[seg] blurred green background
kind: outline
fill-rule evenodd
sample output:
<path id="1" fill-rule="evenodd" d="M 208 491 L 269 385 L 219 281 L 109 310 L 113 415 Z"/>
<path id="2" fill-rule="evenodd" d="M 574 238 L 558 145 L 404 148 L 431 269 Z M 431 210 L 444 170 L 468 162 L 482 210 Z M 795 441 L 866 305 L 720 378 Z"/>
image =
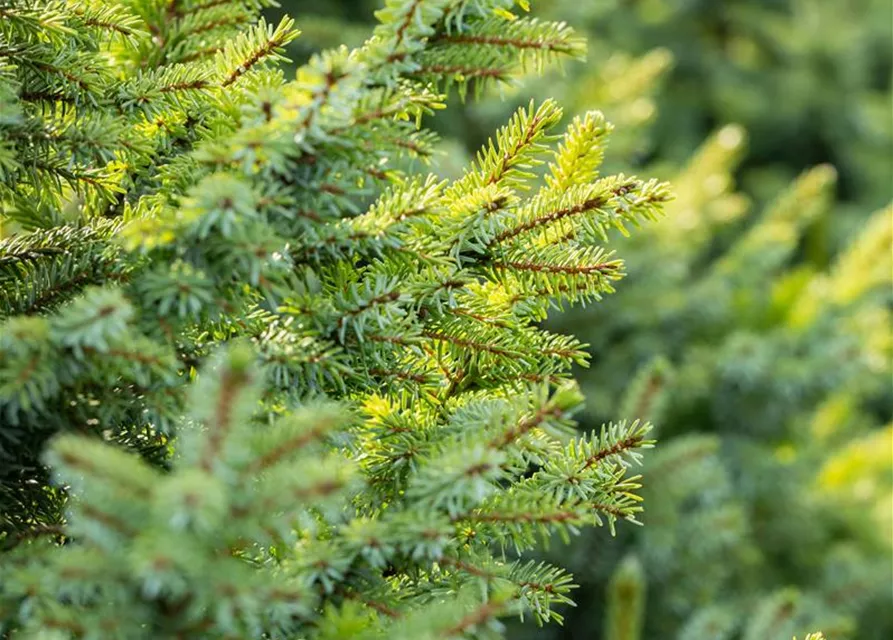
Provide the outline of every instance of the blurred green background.
<path id="1" fill-rule="evenodd" d="M 567 547 L 557 541 L 550 553 L 572 569 L 580 586 L 562 627 L 511 627 L 508 638 L 743 640 L 787 640 L 822 628 L 829 640 L 893 638 L 893 409 L 891 311 L 893 279 L 893 2 L 878 0 L 536 0 L 533 14 L 569 23 L 589 39 L 589 59 L 517 85 L 503 87 L 431 122 L 443 139 L 431 171 L 453 178 L 474 151 L 521 104 L 554 96 L 570 116 L 599 108 L 616 125 L 606 161 L 611 170 L 670 178 L 678 195 L 666 220 L 613 241 L 630 274 L 607 300 L 589 309 L 573 309 L 550 320 L 551 327 L 580 336 L 591 345 L 592 365 L 578 374 L 588 398 L 585 429 L 622 418 L 654 421 L 659 445 L 644 464 L 645 527 L 621 526 L 614 541 L 606 530 L 586 533 Z M 374 19 L 375 0 L 283 0 L 282 8 L 304 32 L 289 52 L 297 64 L 321 48 L 362 43 Z"/>

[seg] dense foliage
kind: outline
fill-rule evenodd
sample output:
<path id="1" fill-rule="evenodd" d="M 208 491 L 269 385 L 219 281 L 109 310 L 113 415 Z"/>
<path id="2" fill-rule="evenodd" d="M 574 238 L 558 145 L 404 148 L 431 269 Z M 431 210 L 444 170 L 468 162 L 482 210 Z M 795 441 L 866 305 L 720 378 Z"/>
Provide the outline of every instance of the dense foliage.
<path id="1" fill-rule="evenodd" d="M 831 163 L 840 174 L 840 194 L 845 202 L 856 202 L 871 210 L 886 205 L 891 195 L 893 120 L 889 117 L 893 102 L 893 33 L 893 6 L 884 0 L 722 0 L 606 0 L 595 2 L 572 0 L 542 0 L 533 7 L 539 17 L 565 21 L 588 33 L 589 51 L 587 62 L 569 66 L 569 74 L 527 82 L 528 91 L 547 90 L 572 112 L 596 107 L 608 113 L 608 104 L 617 101 L 619 111 L 632 120 L 655 119 L 651 138 L 634 135 L 640 157 L 683 164 L 710 133 L 727 123 L 739 123 L 751 134 L 743 165 L 748 187 L 766 198 L 804 170 L 821 163 Z M 323 4 L 306 0 L 284 0 L 285 9 L 315 14 L 298 53 L 307 52 L 309 44 L 327 44 L 340 34 L 356 32 L 370 17 L 374 0 L 333 0 Z M 456 136 L 470 136 L 474 147 L 505 107 L 473 105 L 449 130 Z M 658 74 L 666 76 L 655 107 L 641 98 L 642 83 Z M 626 122 L 612 112 L 610 118 L 626 136 Z"/>
<path id="2" fill-rule="evenodd" d="M 644 528 L 620 531 L 630 556 L 618 564 L 618 554 L 600 553 L 606 538 L 595 531 L 570 550 L 559 545 L 553 557 L 570 560 L 581 587 L 564 629 L 512 630 L 513 637 L 573 637 L 788 638 L 821 627 L 832 637 L 882 638 L 890 636 L 891 526 L 889 519 L 893 401 L 890 396 L 890 208 L 893 155 L 891 5 L 877 0 L 813 2 L 782 0 L 588 2 L 547 0 L 536 4 L 537 15 L 585 25 L 591 42 L 587 62 L 501 92 L 510 103 L 546 90 L 572 113 L 598 107 L 619 127 L 611 141 L 610 167 L 623 171 L 639 164 L 670 179 L 678 196 L 666 220 L 620 246 L 630 272 L 612 305 L 562 316 L 549 327 L 580 334 L 591 347 L 593 367 L 580 373 L 589 403 L 581 421 L 592 429 L 609 415 L 646 417 L 658 424 L 659 451 L 646 461 Z M 473 146 L 506 111 L 505 100 L 472 102 L 443 129 Z M 355 25 L 367 18 L 363 2 L 332 2 L 314 34 L 323 42 L 344 19 Z M 458 147 L 453 145 L 443 169 L 454 172 Z"/>
<path id="3" fill-rule="evenodd" d="M 582 421 L 589 426 L 613 411 L 655 421 L 662 447 L 646 464 L 646 527 L 628 533 L 628 549 L 639 561 L 641 598 L 617 599 L 632 563 L 598 553 L 599 535 L 575 547 L 572 567 L 583 586 L 576 599 L 593 605 L 571 613 L 567 629 L 553 635 L 576 637 L 602 630 L 605 638 L 785 638 L 821 627 L 830 637 L 883 638 L 893 633 L 889 585 L 893 580 L 891 501 L 893 410 L 891 387 L 891 226 L 891 103 L 889 63 L 893 40 L 888 28 L 890 7 L 875 3 L 631 3 L 611 8 L 556 1 L 551 10 L 591 12 L 590 39 L 602 43 L 602 62 L 585 70 L 554 93 L 567 105 L 600 107 L 628 133 L 643 125 L 655 134 L 652 146 L 639 131 L 620 150 L 632 163 L 652 158 L 650 171 L 670 177 L 678 194 L 666 221 L 620 245 L 630 272 L 611 308 L 559 318 L 553 329 L 574 328 L 591 346 L 594 367 L 581 373 L 591 412 Z M 710 125 L 732 121 L 747 125 L 721 127 L 678 169 L 678 159 Z M 817 161 L 834 163 L 808 169 L 786 187 L 790 175 Z M 617 626 L 618 616 L 645 620 Z"/>
<path id="4" fill-rule="evenodd" d="M 627 133 L 643 126 L 656 133 L 654 145 L 644 147 L 641 133 L 623 141 L 621 159 L 654 158 L 650 170 L 671 178 L 677 195 L 666 221 L 619 245 L 630 271 L 611 307 L 558 318 L 553 329 L 575 329 L 591 346 L 593 367 L 581 373 L 590 411 L 581 421 L 590 427 L 614 411 L 656 422 L 661 449 L 646 462 L 645 528 L 622 532 L 630 557 L 618 566 L 616 554 L 600 554 L 601 535 L 585 538 L 571 550 L 559 547 L 555 557 L 569 559 L 581 586 L 576 599 L 589 605 L 570 612 L 566 630 L 551 630 L 536 637 L 586 637 L 601 630 L 604 638 L 787 638 L 820 627 L 833 638 L 883 638 L 893 633 L 889 585 L 893 579 L 893 528 L 890 523 L 893 416 L 890 330 L 893 209 L 875 207 L 890 200 L 889 131 L 890 94 L 883 78 L 856 91 L 841 86 L 864 81 L 865 75 L 836 75 L 798 55 L 763 61 L 748 71 L 749 89 L 723 109 L 708 97 L 736 87 L 725 48 L 706 48 L 713 13 L 645 12 L 616 13 L 592 24 L 591 38 L 606 41 L 604 59 L 555 92 L 566 105 L 602 107 Z M 866 14 L 831 17 L 835 2 L 812 8 L 822 19 L 787 22 L 780 2 L 775 10 L 755 8 L 727 13 L 724 32 L 732 42 L 749 29 L 796 29 L 777 45 L 820 51 L 846 40 L 850 49 L 835 64 L 862 56 L 864 70 L 881 61 L 890 37 L 871 29 L 857 41 L 841 24 L 865 24 Z M 723 126 L 679 169 L 675 159 L 702 129 L 672 119 L 702 110 L 708 123 L 734 118 L 749 126 Z M 787 177 L 813 159 L 836 163 L 809 169 L 786 187 Z M 832 95 L 853 105 L 834 109 L 824 100 Z M 815 126 L 810 113 L 827 109 L 823 126 Z M 773 130 L 779 125 L 796 134 L 796 142 Z M 648 41 L 666 48 L 638 55 Z M 770 86 L 797 94 L 793 100 L 779 97 Z M 736 110 L 746 104 L 754 108 L 748 117 Z M 684 78 L 698 71 L 699 82 L 689 84 Z M 570 12 L 579 3 L 554 3 Z M 804 4 L 791 3 L 790 11 L 807 11 Z M 664 91 L 653 81 L 663 73 Z M 737 175 L 746 189 L 735 189 Z"/>
<path id="5" fill-rule="evenodd" d="M 568 372 L 587 358 L 578 340 L 539 327 L 550 307 L 598 300 L 623 274 L 623 264 L 604 248 L 610 233 L 656 218 L 670 194 L 662 182 L 598 173 L 609 126 L 598 112 L 581 116 L 556 135 L 562 112 L 550 99 L 518 111 L 457 180 L 446 182 L 419 171 L 435 140 L 417 121 L 444 105 L 444 88 L 475 89 L 583 50 L 569 27 L 513 15 L 513 0 L 389 0 L 377 14 L 379 24 L 364 45 L 315 54 L 288 82 L 274 64 L 296 33 L 289 18 L 275 26 L 259 20 L 256 0 L 122 0 L 118 2 L 3 0 L 0 4 L 0 202 L 4 235 L 0 243 L 0 455 L 3 461 L 0 590 L 0 631 L 18 637 L 490 638 L 501 635 L 499 618 L 517 614 L 541 623 L 561 618 L 554 605 L 569 602 L 571 576 L 552 564 L 514 558 L 555 534 L 566 536 L 586 526 L 636 519 L 638 479 L 627 472 L 650 442 L 646 422 L 616 422 L 583 437 L 573 427 L 582 399 Z"/>

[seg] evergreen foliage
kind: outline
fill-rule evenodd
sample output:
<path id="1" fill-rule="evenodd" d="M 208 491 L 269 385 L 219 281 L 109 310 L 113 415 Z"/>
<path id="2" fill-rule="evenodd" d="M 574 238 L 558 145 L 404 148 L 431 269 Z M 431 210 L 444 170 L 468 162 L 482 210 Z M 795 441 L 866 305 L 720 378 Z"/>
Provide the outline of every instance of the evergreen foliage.
<path id="1" fill-rule="evenodd" d="M 564 628 L 532 631 L 513 627 L 511 637 L 608 637 L 635 632 L 646 638 L 789 638 L 822 627 L 830 637 L 885 638 L 893 634 L 890 597 L 891 401 L 889 390 L 890 211 L 871 213 L 890 201 L 893 168 L 891 4 L 877 0 L 808 2 L 797 0 L 580 2 L 576 0 L 544 0 L 536 5 L 537 15 L 585 25 L 591 41 L 587 63 L 568 66 L 569 78 L 550 74 L 501 91 L 501 98 L 470 104 L 442 128 L 471 147 L 530 92 L 547 91 L 573 114 L 598 107 L 618 129 L 611 137 L 610 169 L 647 165 L 646 172 L 670 177 L 678 197 L 667 220 L 621 246 L 631 274 L 620 286 L 615 305 L 563 316 L 548 327 L 581 335 L 591 346 L 593 366 L 581 374 L 590 409 L 580 421 L 592 429 L 612 415 L 647 417 L 657 423 L 662 447 L 647 463 L 645 528 L 620 532 L 643 569 L 639 588 L 647 590 L 644 627 L 638 617 L 641 606 L 612 588 L 631 564 L 600 552 L 605 538 L 598 531 L 550 557 L 572 562 L 581 587 Z M 365 19 L 362 0 L 331 2 L 320 41 L 338 24 L 352 27 Z M 447 146 L 451 158 L 461 157 L 461 143 Z"/>
<path id="2" fill-rule="evenodd" d="M 572 578 L 557 566 L 515 558 L 556 534 L 566 537 L 584 527 L 637 519 L 639 478 L 628 473 L 650 442 L 644 421 L 608 423 L 591 436 L 579 437 L 572 421 L 583 400 L 568 371 L 586 360 L 583 344 L 538 326 L 551 307 L 598 300 L 623 275 L 623 264 L 604 248 L 610 233 L 657 218 L 670 194 L 664 182 L 598 173 L 607 125 L 598 113 L 579 117 L 559 136 L 560 109 L 550 100 L 517 111 L 458 180 L 447 182 L 418 171 L 436 139 L 417 122 L 444 105 L 446 87 L 474 91 L 583 49 L 567 26 L 513 15 L 513 0 L 387 0 L 372 37 L 356 49 L 338 48 L 316 54 L 287 82 L 275 65 L 296 33 L 290 18 L 273 25 L 257 18 L 263 2 L 187 0 L 2 0 L 0 7 L 0 202 L 4 232 L 0 244 L 0 443 L 3 564 L 0 570 L 0 630 L 16 637 L 488 638 L 500 636 L 499 618 L 517 614 L 541 623 L 562 618 L 553 606 L 568 603 Z"/>
<path id="3" fill-rule="evenodd" d="M 547 91 L 573 114 L 597 107 L 620 129 L 612 145 L 614 160 L 671 162 L 678 169 L 713 131 L 728 123 L 739 123 L 752 135 L 740 170 L 748 190 L 766 199 L 810 166 L 828 162 L 838 170 L 840 199 L 857 207 L 841 206 L 835 219 L 844 238 L 853 232 L 868 211 L 885 205 L 891 197 L 893 122 L 889 116 L 893 105 L 893 32 L 893 7 L 883 0 L 725 0 L 719 3 L 708 0 L 607 0 L 595 3 L 570 0 L 541 0 L 534 8 L 540 18 L 565 20 L 586 31 L 590 45 L 586 63 L 568 66 L 569 79 L 550 74 L 541 79 L 531 78 L 516 96 L 509 89 L 505 97 L 523 102 L 528 92 Z M 371 16 L 370 0 L 332 0 L 323 6 L 308 0 L 285 0 L 284 6 L 320 14 L 307 29 L 299 54 L 328 43 L 340 34 L 359 31 Z M 486 101 L 455 112 L 455 117 L 438 126 L 476 147 L 503 116 L 507 107 L 498 101 Z M 637 124 L 652 124 L 650 137 L 635 130 Z M 661 78 L 659 96 L 652 100 Z"/>

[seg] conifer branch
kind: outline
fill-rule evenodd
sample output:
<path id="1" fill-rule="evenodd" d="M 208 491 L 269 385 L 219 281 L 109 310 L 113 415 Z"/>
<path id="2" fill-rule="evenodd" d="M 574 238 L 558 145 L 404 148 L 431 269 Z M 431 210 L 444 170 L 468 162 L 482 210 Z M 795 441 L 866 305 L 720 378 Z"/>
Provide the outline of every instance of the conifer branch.
<path id="1" fill-rule="evenodd" d="M 212 423 L 209 428 L 207 439 L 203 451 L 201 465 L 206 471 L 211 471 L 225 440 L 230 432 L 234 427 L 233 420 L 234 404 L 237 400 L 237 396 L 250 380 L 249 376 L 245 371 L 237 370 L 226 367 L 221 375 L 220 385 L 215 404 Z"/>
<path id="2" fill-rule="evenodd" d="M 640 447 L 645 441 L 643 436 L 637 435 L 626 438 L 621 441 L 614 444 L 595 453 L 587 458 L 583 467 L 584 471 L 589 468 L 596 465 L 608 457 L 613 456 L 632 449 Z"/>
<path id="3" fill-rule="evenodd" d="M 183 18 L 189 15 L 222 6 L 233 4 L 234 0 L 210 0 L 193 4 L 187 7 L 181 6 L 177 0 L 171 0 L 168 11 L 171 16 L 178 18 Z"/>
<path id="4" fill-rule="evenodd" d="M 292 29 L 293 21 L 289 19 L 284 19 L 275 29 L 261 20 L 256 29 L 252 31 L 233 44 L 231 52 L 227 50 L 222 56 L 231 69 L 221 82 L 221 86 L 225 88 L 231 85 L 257 65 L 271 58 L 278 56 L 281 49 L 295 38 L 297 34 Z"/>
<path id="5" fill-rule="evenodd" d="M 444 42 L 451 43 L 463 43 L 502 46 L 518 49 L 533 49 L 553 51 L 563 53 L 572 53 L 572 49 L 566 42 L 555 39 L 527 39 L 520 37 L 515 38 L 495 35 L 459 34 L 440 33 L 430 40 L 434 43 Z"/>
<path id="6" fill-rule="evenodd" d="M 505 609 L 506 603 L 492 598 L 491 600 L 484 603 L 461 619 L 455 625 L 444 630 L 440 633 L 440 637 L 449 638 L 464 636 L 467 632 L 476 627 L 499 615 Z"/>
<path id="7" fill-rule="evenodd" d="M 616 274 L 621 267 L 622 263 L 615 261 L 586 265 L 569 266 L 542 264 L 530 262 L 503 262 L 497 261 L 492 263 L 493 268 L 510 270 L 529 271 L 543 273 L 556 273 L 576 275 L 585 275 L 594 273 L 609 274 Z"/>
<path id="8" fill-rule="evenodd" d="M 509 349 L 498 346 L 475 341 L 434 331 L 423 331 L 421 335 L 432 340 L 446 342 L 461 347 L 490 353 L 498 355 L 510 357 L 517 354 L 517 353 Z"/>
<path id="9" fill-rule="evenodd" d="M 457 64 L 448 65 L 434 63 L 419 67 L 419 68 L 411 73 L 417 76 L 432 75 L 445 76 L 471 80 L 484 78 L 502 80 L 506 80 L 509 76 L 509 69 Z"/>
<path id="10" fill-rule="evenodd" d="M 490 446 L 497 449 L 500 449 L 514 442 L 542 424 L 550 417 L 557 417 L 561 416 L 563 412 L 559 406 L 547 405 L 536 411 L 534 415 L 525 419 L 490 442 Z"/>
<path id="11" fill-rule="evenodd" d="M 494 237 L 492 244 L 502 243 L 524 233 L 560 220 L 595 210 L 605 206 L 608 198 L 596 197 L 563 209 L 543 214 L 515 227 L 507 229 Z M 620 195 L 621 188 L 614 195 Z"/>
<path id="12" fill-rule="evenodd" d="M 0 476 L 0 510 L 13 512 L 4 540 L 30 530 L 49 544 L 16 543 L 17 562 L 0 570 L 5 600 L 34 605 L 0 613 L 0 627 L 134 637 L 156 628 L 172 636 L 307 636 L 348 627 L 363 635 L 461 637 L 509 613 L 528 612 L 539 622 L 561 619 L 554 606 L 568 602 L 569 576 L 549 565 L 503 561 L 495 547 L 510 544 L 522 553 L 546 538 L 637 514 L 637 480 L 625 474 L 647 442 L 630 426 L 593 439 L 578 438 L 572 419 L 582 400 L 567 371 L 586 358 L 579 341 L 538 327 L 549 297 L 576 302 L 608 293 L 622 266 L 596 244 L 606 230 L 657 216 L 666 189 L 657 183 L 594 175 L 606 123 L 594 117 L 569 130 L 557 152 L 550 145 L 562 112 L 551 100 L 519 110 L 458 181 L 417 174 L 411 158 L 431 156 L 438 137 L 421 120 L 446 105 L 437 85 L 479 89 L 486 80 L 509 81 L 527 66 L 581 53 L 581 44 L 565 24 L 509 19 L 514 0 L 387 0 L 373 36 L 360 49 L 322 51 L 299 68 L 293 81 L 272 69 L 296 34 L 289 19 L 270 26 L 259 17 L 266 0 L 168 0 L 151 9 L 116 0 L 103 4 L 8 0 L 1 31 L 0 121 L 0 221 L 13 230 L 0 244 L 0 463 L 14 466 Z M 552 175 L 541 188 L 537 168 L 554 157 Z M 69 494 L 71 518 L 58 529 Z M 594 209 L 569 213 L 583 202 Z"/>
<path id="13" fill-rule="evenodd" d="M 273 448 L 251 462 L 245 469 L 244 474 L 255 474 L 271 467 L 311 443 L 318 440 L 332 431 L 337 424 L 336 419 L 329 417 L 323 417 L 315 422 L 312 428 L 297 432 L 294 436 Z"/>

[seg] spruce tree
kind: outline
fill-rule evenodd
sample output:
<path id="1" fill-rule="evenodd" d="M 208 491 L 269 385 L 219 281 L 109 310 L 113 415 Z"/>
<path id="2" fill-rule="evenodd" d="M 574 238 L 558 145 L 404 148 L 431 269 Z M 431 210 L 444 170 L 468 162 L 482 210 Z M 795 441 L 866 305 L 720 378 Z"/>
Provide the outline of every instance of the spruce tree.
<path id="1" fill-rule="evenodd" d="M 866 15 L 890 11 L 871 1 L 845 8 L 839 3 L 626 3 L 585 3 L 557 0 L 538 4 L 541 14 L 589 18 L 590 62 L 571 68 L 571 82 L 531 77 L 529 88 L 545 86 L 571 111 L 598 106 L 619 127 L 612 139 L 611 169 L 646 163 L 645 172 L 670 178 L 677 196 L 664 221 L 617 243 L 630 271 L 611 305 L 555 317 L 546 328 L 574 332 L 590 344 L 593 366 L 577 373 L 588 401 L 580 424 L 593 429 L 607 416 L 621 415 L 653 420 L 662 446 L 645 464 L 645 527 L 621 531 L 622 543 L 643 569 L 633 582 L 624 554 L 601 554 L 605 538 L 596 530 L 545 557 L 570 565 L 580 586 L 564 627 L 537 631 L 512 627 L 511 637 L 764 638 L 787 637 L 819 628 L 836 638 L 886 638 L 893 633 L 890 593 L 893 535 L 890 520 L 893 402 L 890 392 L 891 209 L 874 210 L 889 197 L 889 77 L 873 74 L 888 61 L 889 33 Z M 705 128 L 732 116 L 748 124 L 720 126 L 680 169 L 678 161 Z M 485 128 L 506 106 L 492 101 L 469 105 L 470 120 Z M 738 59 L 736 45 L 764 47 L 757 59 Z M 805 170 L 798 179 L 789 178 L 813 158 L 835 162 Z"/>
<path id="2" fill-rule="evenodd" d="M 570 565 L 580 586 L 564 626 L 543 630 L 512 627 L 512 638 L 789 638 L 819 627 L 834 638 L 886 638 L 893 633 L 888 585 L 891 581 L 891 397 L 889 392 L 890 210 L 873 212 L 891 196 L 890 5 L 876 0 L 812 3 L 795 0 L 703 2 L 591 2 L 544 0 L 535 6 L 540 18 L 562 17 L 587 28 L 590 44 L 587 63 L 567 65 L 570 79 L 553 74 L 527 78 L 523 90 L 507 90 L 504 100 L 474 101 L 441 128 L 462 140 L 449 146 L 454 156 L 477 141 L 529 92 L 548 91 L 572 114 L 597 106 L 614 124 L 608 170 L 638 169 L 670 178 L 677 196 L 666 220 L 621 245 L 630 273 L 612 304 L 556 317 L 549 328 L 582 336 L 595 364 L 579 374 L 588 403 L 580 424 L 591 429 L 615 414 L 654 420 L 662 447 L 645 465 L 645 527 L 620 531 L 626 553 L 604 554 L 605 535 L 597 529 L 545 556 Z M 331 2 L 316 34 L 323 43 L 344 19 L 351 28 L 364 19 L 361 0 Z"/>
<path id="3" fill-rule="evenodd" d="M 18 637 L 486 638 L 500 636 L 502 616 L 517 615 L 541 623 L 562 618 L 553 606 L 568 603 L 573 580 L 562 568 L 522 557 L 553 534 L 568 536 L 587 526 L 637 519 L 639 478 L 628 473 L 650 442 L 647 422 L 615 422 L 582 437 L 572 421 L 583 400 L 568 371 L 587 357 L 578 340 L 539 327 L 550 308 L 596 301 L 623 275 L 623 264 L 605 247 L 609 234 L 657 217 L 670 194 L 664 182 L 599 173 L 607 124 L 598 112 L 576 118 L 558 135 L 562 111 L 550 99 L 517 111 L 458 180 L 444 181 L 424 172 L 436 138 L 419 122 L 445 105 L 445 89 L 475 92 L 584 49 L 569 27 L 514 15 L 514 0 L 387 0 L 372 36 L 356 49 L 331 49 L 314 56 L 288 82 L 275 65 L 297 33 L 290 18 L 268 25 L 256 0 L 121 0 L 117 2 L 3 0 L 0 6 L 0 281 L 0 455 L 3 461 L 0 595 L 0 630 Z"/>

